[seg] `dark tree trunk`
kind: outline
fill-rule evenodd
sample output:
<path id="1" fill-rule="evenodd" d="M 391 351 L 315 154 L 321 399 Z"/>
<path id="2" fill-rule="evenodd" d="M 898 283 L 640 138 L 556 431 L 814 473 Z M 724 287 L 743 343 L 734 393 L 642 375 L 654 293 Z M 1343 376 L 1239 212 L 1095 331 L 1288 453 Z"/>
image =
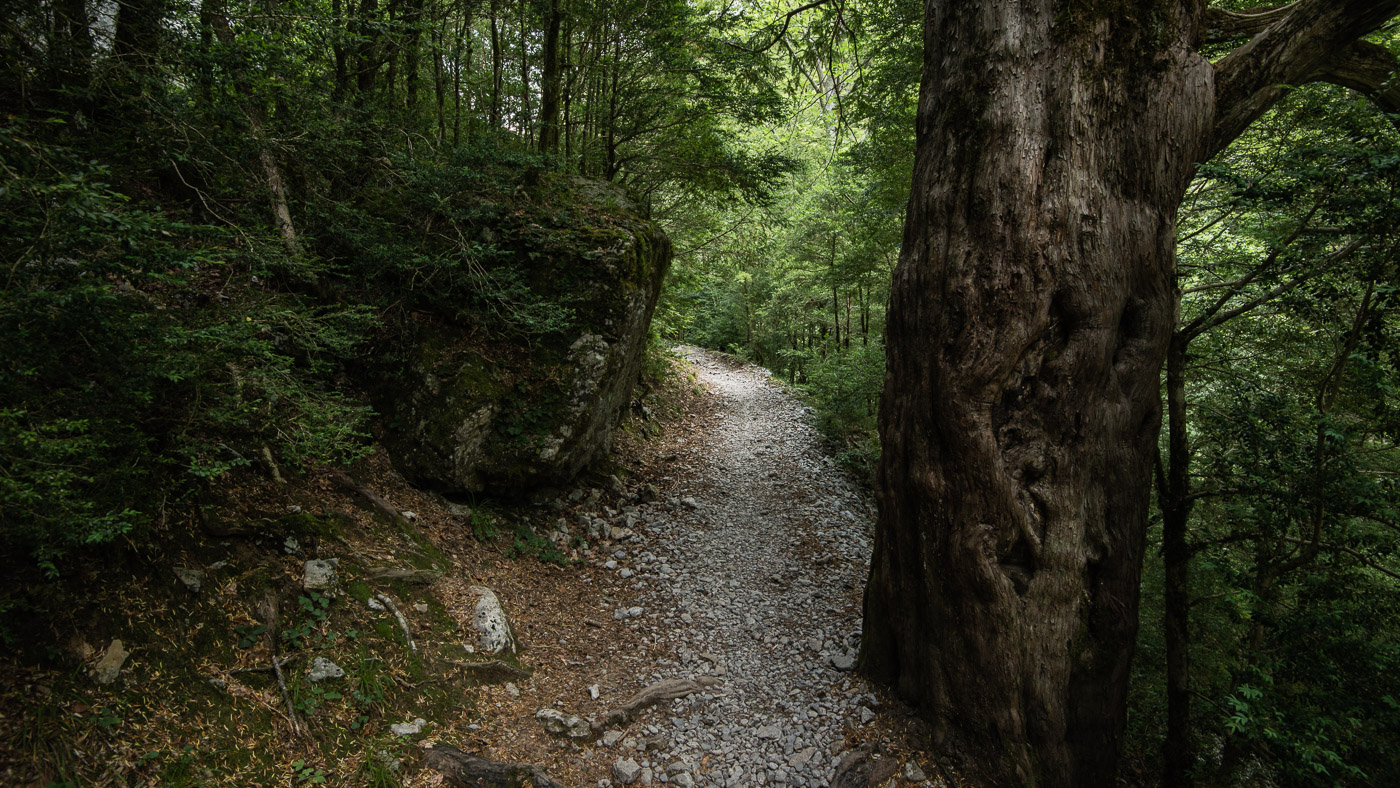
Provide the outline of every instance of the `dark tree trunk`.
<path id="1" fill-rule="evenodd" d="M 546 20 L 542 69 L 542 91 L 540 113 L 540 128 L 539 149 L 542 154 L 554 153 L 558 149 L 559 135 L 560 89 L 560 30 L 562 19 L 561 0 L 551 0 Z"/>
<path id="2" fill-rule="evenodd" d="M 1211 65 L 1183 40 L 1158 52 L 1137 9 L 1070 27 L 1048 4 L 928 4 L 915 178 L 901 259 L 893 280 L 888 323 L 888 376 L 881 408 L 880 517 L 866 607 L 862 671 L 937 715 L 936 730 L 957 740 L 987 784 L 1059 786 L 1111 784 L 1123 731 L 1128 672 L 1137 626 L 1138 586 L 1159 414 L 1158 372 L 1173 325 L 1175 215 L 1211 120 Z"/>
<path id="3" fill-rule="evenodd" d="M 1125 724 L 1127 680 L 1137 626 L 1138 588 L 1160 411 L 1159 374 L 1174 326 L 1175 211 L 1197 163 L 1225 146 L 1286 92 L 1282 85 L 1355 74 L 1356 38 L 1394 16 L 1400 0 L 1300 0 L 1282 11 L 1244 19 L 1255 38 L 1213 64 L 1196 51 L 1222 18 L 1198 0 L 1016 3 L 927 1 L 915 171 L 902 252 L 890 295 L 886 385 L 880 412 L 879 518 L 866 601 L 861 671 L 931 713 L 937 738 L 959 746 L 981 785 L 1111 786 Z"/>
<path id="4" fill-rule="evenodd" d="M 1190 338 L 1186 332 L 1175 332 L 1169 347 L 1166 365 L 1166 394 L 1168 413 L 1168 460 L 1159 499 L 1161 507 L 1164 572 L 1164 628 L 1166 651 L 1166 692 L 1168 720 L 1164 750 L 1164 787 L 1169 788 L 1186 788 L 1191 785 L 1195 757 L 1191 728 L 1191 711 L 1189 649 L 1189 595 L 1188 572 L 1191 555 L 1187 535 L 1191 506 L 1189 475 L 1190 455 L 1186 424 L 1185 369 Z"/>
<path id="5" fill-rule="evenodd" d="M 499 129 L 501 125 L 501 102 L 503 82 L 503 63 L 499 22 L 499 0 L 491 0 L 490 7 L 490 39 L 492 63 L 492 85 L 490 107 L 490 121 L 493 129 Z"/>

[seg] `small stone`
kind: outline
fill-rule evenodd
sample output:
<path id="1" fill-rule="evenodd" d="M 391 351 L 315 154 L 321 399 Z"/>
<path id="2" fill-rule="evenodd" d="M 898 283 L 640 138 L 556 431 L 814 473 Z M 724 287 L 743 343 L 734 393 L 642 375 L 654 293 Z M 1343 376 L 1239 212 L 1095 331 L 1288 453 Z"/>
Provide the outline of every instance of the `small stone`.
<path id="1" fill-rule="evenodd" d="M 630 607 L 627 612 L 630 618 L 636 618 L 642 616 L 644 611 L 642 607 Z"/>
<path id="2" fill-rule="evenodd" d="M 578 739 L 589 738 L 592 734 L 591 728 L 587 722 L 575 715 L 566 714 L 555 709 L 546 708 L 536 711 L 536 719 L 540 721 L 547 733 L 556 736 Z"/>
<path id="3" fill-rule="evenodd" d="M 927 780 L 927 776 L 917 762 L 911 759 L 905 763 L 901 775 L 904 780 L 915 783 L 921 783 Z"/>
<path id="4" fill-rule="evenodd" d="M 681 498 L 680 503 L 688 509 L 695 510 L 700 507 L 694 498 L 689 496 Z"/>
<path id="5" fill-rule="evenodd" d="M 466 519 L 472 516 L 473 510 L 469 506 L 453 503 L 447 503 L 447 512 L 453 517 Z"/>
<path id="6" fill-rule="evenodd" d="M 815 747 L 807 747 L 807 748 L 793 755 L 788 762 L 790 767 L 794 769 L 800 769 L 805 766 L 815 755 L 817 751 Z"/>
<path id="7" fill-rule="evenodd" d="M 848 672 L 854 669 L 855 665 L 855 660 L 850 654 L 840 654 L 831 656 L 829 660 L 832 667 L 840 671 L 844 671 Z"/>
<path id="8" fill-rule="evenodd" d="M 508 682 L 503 686 L 508 695 L 514 698 L 520 697 L 521 693 L 518 687 L 514 683 Z"/>
<path id="9" fill-rule="evenodd" d="M 653 770 L 648 767 L 642 767 L 639 777 L 639 784 L 648 786 L 652 785 L 654 777 Z"/>
<path id="10" fill-rule="evenodd" d="M 600 688 L 598 684 L 593 684 L 595 685 L 591 685 L 587 688 L 591 699 L 596 700 L 600 697 Z"/>
<path id="11" fill-rule="evenodd" d="M 671 784 L 681 788 L 694 788 L 694 781 L 692 777 L 689 773 L 683 772 L 671 777 Z"/>
<path id="12" fill-rule="evenodd" d="M 611 747 L 617 744 L 622 739 L 624 735 L 622 732 L 614 730 L 612 730 L 605 732 L 601 740 L 605 747 Z"/>
<path id="13" fill-rule="evenodd" d="M 339 559 L 313 559 L 305 562 L 304 569 L 303 589 L 310 591 L 318 591 L 327 596 L 335 596 L 339 586 L 336 571 Z"/>
<path id="14" fill-rule="evenodd" d="M 191 593 L 198 594 L 202 587 L 202 581 L 204 576 L 204 572 L 192 568 L 184 567 L 175 567 L 173 571 L 177 578 Z"/>
<path id="15" fill-rule="evenodd" d="M 469 591 L 477 597 L 473 625 L 478 635 L 477 647 L 490 654 L 515 653 L 515 642 L 512 630 L 498 598 L 491 589 L 480 586 L 470 586 Z"/>
<path id="16" fill-rule="evenodd" d="M 778 739 L 783 735 L 780 727 L 776 725 L 767 725 L 758 728 L 755 732 L 756 736 L 761 739 Z"/>
<path id="17" fill-rule="evenodd" d="M 875 713 L 867 707 L 860 707 L 860 716 L 861 724 L 867 724 L 875 718 Z"/>
<path id="18" fill-rule="evenodd" d="M 604 565 L 604 568 L 611 570 L 615 570 L 618 566 L 618 561 L 609 559 Z"/>
<path id="19" fill-rule="evenodd" d="M 622 579 L 626 579 L 631 578 L 634 574 L 633 570 L 628 568 L 624 568 L 620 570 L 619 575 Z"/>
<path id="20" fill-rule="evenodd" d="M 312 664 L 307 674 L 308 681 L 316 682 L 328 679 L 341 678 L 345 675 L 345 671 L 331 660 L 322 656 L 318 656 L 313 659 Z"/>
<path id="21" fill-rule="evenodd" d="M 119 677 L 122 666 L 129 655 L 120 639 L 114 639 L 104 652 L 102 657 L 92 671 L 93 678 L 100 684 L 106 685 L 112 683 Z"/>
<path id="22" fill-rule="evenodd" d="M 405 519 L 411 522 L 418 520 L 419 516 L 416 512 L 404 510 L 399 513 Z"/>
<path id="23" fill-rule="evenodd" d="M 425 603 L 415 603 L 413 606 L 416 611 L 420 613 L 427 613 L 429 610 L 429 606 Z"/>
<path id="24" fill-rule="evenodd" d="M 423 718 L 416 718 L 414 721 L 393 724 L 389 727 L 392 733 L 399 736 L 408 736 L 415 735 L 421 732 L 427 723 Z"/>
<path id="25" fill-rule="evenodd" d="M 284 542 L 283 549 L 286 554 L 292 555 L 297 554 L 300 550 L 300 546 L 298 540 L 294 537 L 288 536 Z"/>
<path id="26" fill-rule="evenodd" d="M 634 759 L 629 758 L 625 760 L 620 759 L 613 764 L 612 771 L 612 778 L 622 785 L 630 785 L 638 781 L 641 773 L 641 768 Z"/>
<path id="27" fill-rule="evenodd" d="M 212 687 L 218 690 L 223 691 L 227 690 L 228 686 L 228 682 L 226 680 L 218 678 L 208 679 L 208 684 Z"/>

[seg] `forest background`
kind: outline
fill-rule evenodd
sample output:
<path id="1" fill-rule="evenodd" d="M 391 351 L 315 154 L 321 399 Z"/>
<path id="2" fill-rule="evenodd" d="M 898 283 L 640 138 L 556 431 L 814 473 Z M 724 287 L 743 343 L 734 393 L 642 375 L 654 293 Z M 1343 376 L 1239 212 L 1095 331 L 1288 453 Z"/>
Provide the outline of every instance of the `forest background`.
<path id="1" fill-rule="evenodd" d="M 1 275 L 0 480 L 5 545 L 52 579 L 82 552 L 139 540 L 158 526 L 164 505 L 268 452 L 287 467 L 349 461 L 365 452 L 374 414 L 345 381 L 376 354 L 395 323 L 426 309 L 528 341 L 569 324 L 568 303 L 538 296 L 503 247 L 461 229 L 506 220 L 521 189 L 564 192 L 573 174 L 621 183 L 672 236 L 677 255 L 654 327 L 657 343 L 689 341 L 759 362 L 806 393 L 844 462 L 857 474 L 871 474 L 880 448 L 874 432 L 884 366 L 884 311 L 909 195 L 922 46 L 922 3 L 887 1 L 310 0 L 302 2 L 0 2 Z M 1400 143 L 1394 119 L 1340 87 L 1300 88 L 1200 171 L 1183 210 L 1178 250 L 1179 325 L 1163 383 L 1163 400 L 1178 399 L 1163 432 L 1130 717 L 1129 776 L 1149 785 L 1164 771 L 1164 741 L 1187 747 L 1191 776 L 1208 784 L 1400 784 L 1400 332 L 1396 229 L 1400 215 Z M 1161 549 L 1162 521 L 1183 522 L 1187 541 L 1169 565 Z M 1196 697 L 1189 718 L 1168 721 L 1165 698 L 1172 689 Z M 1189 675 L 1169 681 L 1168 646 L 1189 652 Z M 24 615 L 36 602 L 20 593 L 0 599 L 0 614 Z M 1166 628 L 1167 598 L 1184 599 L 1185 629 Z M 1388 29 L 1370 40 L 1397 49 Z"/>

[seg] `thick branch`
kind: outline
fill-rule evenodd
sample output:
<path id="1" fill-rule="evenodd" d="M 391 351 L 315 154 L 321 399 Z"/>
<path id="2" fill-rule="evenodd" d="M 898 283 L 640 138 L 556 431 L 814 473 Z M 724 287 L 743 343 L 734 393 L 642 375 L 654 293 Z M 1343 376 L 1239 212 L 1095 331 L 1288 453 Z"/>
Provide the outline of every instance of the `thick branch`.
<path id="1" fill-rule="evenodd" d="M 1216 122 L 1212 139 L 1202 152 L 1203 159 L 1208 159 L 1232 141 L 1285 94 L 1289 87 L 1324 79 L 1334 67 L 1338 54 L 1352 48 L 1361 37 L 1377 29 L 1400 12 L 1400 0 L 1297 0 L 1286 14 L 1216 64 Z"/>
<path id="2" fill-rule="evenodd" d="M 784 39 L 793 18 L 808 10 L 824 5 L 831 0 L 813 0 L 785 14 L 781 21 L 781 26 L 773 38 L 766 44 L 758 48 L 753 49 L 735 44 L 730 44 L 733 48 L 754 54 L 763 53 Z"/>
<path id="3" fill-rule="evenodd" d="M 1292 12 L 1297 2 L 1235 11 L 1212 7 L 1207 9 L 1205 13 L 1206 43 L 1212 43 L 1234 39 L 1239 37 L 1256 35 L 1282 19 Z"/>
<path id="4" fill-rule="evenodd" d="M 1365 41 L 1357 41 L 1341 52 L 1317 79 L 1355 90 L 1368 97 L 1387 113 L 1400 113 L 1400 81 L 1397 77 L 1400 62 L 1387 48 Z"/>

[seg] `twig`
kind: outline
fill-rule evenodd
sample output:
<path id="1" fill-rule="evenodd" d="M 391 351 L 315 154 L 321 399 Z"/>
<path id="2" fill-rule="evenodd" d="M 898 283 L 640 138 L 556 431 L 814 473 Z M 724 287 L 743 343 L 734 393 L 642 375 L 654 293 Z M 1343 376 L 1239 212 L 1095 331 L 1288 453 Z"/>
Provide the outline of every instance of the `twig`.
<path id="1" fill-rule="evenodd" d="M 265 597 L 262 607 L 266 626 L 264 633 L 272 656 L 272 668 L 275 674 L 287 708 L 288 717 L 291 723 L 294 733 L 299 736 L 304 736 L 304 731 L 296 713 L 294 704 L 283 673 L 277 651 L 278 603 L 276 599 L 271 593 Z"/>
<path id="2" fill-rule="evenodd" d="M 390 610 L 397 620 L 405 637 L 410 650 L 416 652 L 417 648 L 410 632 L 407 620 L 394 603 L 389 597 L 383 594 L 376 594 L 376 598 Z"/>
<path id="3" fill-rule="evenodd" d="M 608 714 L 597 728 L 621 727 L 630 723 L 638 712 L 662 701 L 680 698 L 719 684 L 720 680 L 710 677 L 700 677 L 693 680 L 674 679 L 662 681 L 644 688 L 621 706 Z"/>
<path id="4" fill-rule="evenodd" d="M 235 668 L 228 671 L 229 674 L 243 674 L 248 673 L 271 672 L 275 670 L 272 664 L 242 668 Z M 292 655 L 276 660 L 278 668 L 299 659 L 300 655 Z"/>

